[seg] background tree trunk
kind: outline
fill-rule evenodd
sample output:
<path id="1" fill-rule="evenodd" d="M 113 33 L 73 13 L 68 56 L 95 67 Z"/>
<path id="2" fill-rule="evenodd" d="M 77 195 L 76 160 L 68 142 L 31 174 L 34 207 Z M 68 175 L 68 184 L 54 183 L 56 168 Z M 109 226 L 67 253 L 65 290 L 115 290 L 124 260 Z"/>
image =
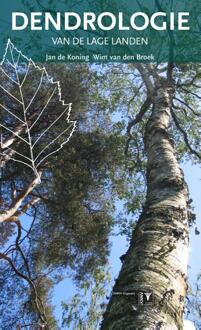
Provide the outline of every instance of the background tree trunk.
<path id="1" fill-rule="evenodd" d="M 163 80 L 152 98 L 153 107 L 151 115 L 146 126 L 144 141 L 147 158 L 147 190 L 146 203 L 132 237 L 130 247 L 125 256 L 122 268 L 113 290 L 113 293 L 104 316 L 102 329 L 172 329 L 183 329 L 183 313 L 187 286 L 186 282 L 188 255 L 188 214 L 187 210 L 188 202 L 188 191 L 182 171 L 179 167 L 174 148 L 174 144 L 168 131 L 171 117 L 171 99 L 173 91 L 168 85 L 168 81 Z M 117 295 L 122 292 L 153 292 L 154 304 L 136 304 L 136 296 Z"/>

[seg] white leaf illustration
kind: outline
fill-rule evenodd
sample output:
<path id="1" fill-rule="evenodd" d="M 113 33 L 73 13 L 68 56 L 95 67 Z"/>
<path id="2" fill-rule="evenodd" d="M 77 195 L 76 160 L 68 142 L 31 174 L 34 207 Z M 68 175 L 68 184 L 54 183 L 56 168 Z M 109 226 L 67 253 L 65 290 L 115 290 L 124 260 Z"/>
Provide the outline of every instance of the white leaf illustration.
<path id="1" fill-rule="evenodd" d="M 37 66 L 33 61 L 21 53 L 13 44 L 10 40 L 8 40 L 5 53 L 2 61 L 0 65 L 0 116 L 1 138 L 1 145 L 0 154 L 4 160 L 7 158 L 24 164 L 32 169 L 37 177 L 39 176 L 38 171 L 41 165 L 45 162 L 47 158 L 60 150 L 69 140 L 75 130 L 76 122 L 70 121 L 71 103 L 65 104 L 61 97 L 60 83 L 54 81 L 48 74 L 45 68 Z"/>

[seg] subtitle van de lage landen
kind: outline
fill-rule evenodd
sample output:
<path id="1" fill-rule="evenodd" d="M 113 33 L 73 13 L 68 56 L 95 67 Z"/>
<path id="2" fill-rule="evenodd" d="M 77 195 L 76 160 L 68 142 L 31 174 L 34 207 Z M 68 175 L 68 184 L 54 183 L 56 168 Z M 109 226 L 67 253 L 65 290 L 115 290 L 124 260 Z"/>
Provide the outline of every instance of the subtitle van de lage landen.
<path id="1" fill-rule="evenodd" d="M 110 45 L 117 46 L 121 45 L 138 46 L 144 45 L 145 46 L 149 44 L 149 38 L 147 37 L 78 37 L 69 38 L 63 37 L 52 37 L 52 43 L 59 46 L 64 45 L 80 45 L 78 46 L 87 45 L 96 45 L 105 46 Z"/>

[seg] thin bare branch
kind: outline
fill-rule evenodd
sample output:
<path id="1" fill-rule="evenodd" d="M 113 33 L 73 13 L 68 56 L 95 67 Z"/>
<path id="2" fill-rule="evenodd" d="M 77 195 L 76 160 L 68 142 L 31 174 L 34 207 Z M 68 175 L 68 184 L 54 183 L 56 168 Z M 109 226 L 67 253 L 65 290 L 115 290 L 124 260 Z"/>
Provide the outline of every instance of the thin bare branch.
<path id="1" fill-rule="evenodd" d="M 16 267 L 11 258 L 6 255 L 5 255 L 2 253 L 0 253 L 0 259 L 2 259 L 8 262 L 15 273 L 15 274 L 23 279 L 29 284 L 33 291 L 35 296 L 35 305 L 37 309 L 39 316 L 40 320 L 45 324 L 47 323 L 47 319 L 45 313 L 43 304 L 39 296 L 38 295 L 37 290 L 34 283 L 33 282 L 30 278 L 19 271 Z M 40 304 L 43 309 L 43 311 L 42 313 L 39 305 Z"/>
<path id="2" fill-rule="evenodd" d="M 148 110 L 151 104 L 151 99 L 152 98 L 148 97 L 147 98 L 144 102 L 139 112 L 136 116 L 134 120 L 133 120 L 128 124 L 127 131 L 128 138 L 126 143 L 125 150 L 125 154 L 127 155 L 130 142 L 132 140 L 132 136 L 131 131 L 132 127 L 133 127 L 142 120 L 145 114 Z"/>
<path id="3" fill-rule="evenodd" d="M 187 103 L 183 100 L 180 99 L 176 97 L 172 98 L 175 100 L 176 100 L 187 107 L 192 113 L 193 111 L 193 114 L 197 116 L 201 116 L 201 113 L 197 112 Z"/>
<path id="4" fill-rule="evenodd" d="M 183 87 L 181 87 L 182 90 L 188 94 L 190 94 L 198 98 L 199 99 L 201 99 L 201 96 L 191 91 L 186 89 Z"/>
<path id="5" fill-rule="evenodd" d="M 189 86 L 192 86 L 197 79 L 199 79 L 200 81 L 201 76 L 201 72 L 197 72 L 199 73 L 196 73 L 194 77 L 189 81 L 185 83 L 182 83 L 178 82 L 177 85 L 178 87 L 187 86 L 185 87 Z"/>
<path id="6" fill-rule="evenodd" d="M 200 160 L 201 160 L 201 154 L 200 154 L 195 150 L 191 147 L 188 137 L 188 134 L 186 132 L 181 126 L 177 117 L 174 112 L 172 108 L 171 109 L 171 114 L 175 124 L 177 128 L 182 134 L 184 138 L 184 141 L 186 145 L 190 152 L 194 155 Z"/>

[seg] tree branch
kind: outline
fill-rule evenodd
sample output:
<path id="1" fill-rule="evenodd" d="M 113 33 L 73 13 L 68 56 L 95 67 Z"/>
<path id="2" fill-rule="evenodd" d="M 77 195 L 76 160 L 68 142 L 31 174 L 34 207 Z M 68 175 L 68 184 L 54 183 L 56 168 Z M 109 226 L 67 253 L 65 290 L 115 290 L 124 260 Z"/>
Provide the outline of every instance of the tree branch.
<path id="1" fill-rule="evenodd" d="M 2 136 L 1 134 L 1 149 L 5 149 L 11 146 L 15 141 L 17 137 L 17 136 L 21 134 L 25 127 L 25 124 L 20 124 L 20 125 L 16 127 L 13 131 L 12 137 L 11 135 L 7 140 L 6 139 L 3 143 Z"/>
<path id="2" fill-rule="evenodd" d="M 190 110 L 192 110 L 190 111 L 194 113 L 193 114 L 197 116 L 201 116 L 201 114 L 195 111 L 189 104 L 182 100 L 176 97 L 172 98 L 176 100 L 179 102 L 184 105 Z"/>
<path id="3" fill-rule="evenodd" d="M 200 154 L 193 149 L 190 144 L 188 138 L 188 134 L 186 132 L 181 126 L 172 108 L 171 109 L 171 114 L 175 124 L 177 128 L 182 134 L 184 138 L 184 141 L 186 145 L 190 152 L 196 156 L 200 161 L 201 159 L 201 154 Z"/>
<path id="4" fill-rule="evenodd" d="M 0 253 L 0 259 L 2 259 L 8 262 L 13 270 L 16 274 L 18 276 L 25 280 L 30 286 L 33 290 L 35 297 L 35 301 L 34 299 L 35 305 L 36 307 L 40 318 L 42 322 L 46 325 L 47 323 L 47 319 L 45 313 L 43 304 L 40 298 L 37 293 L 37 290 L 33 282 L 30 278 L 19 271 L 16 267 L 11 258 L 6 255 L 5 255 L 2 253 Z M 38 303 L 40 303 L 41 307 L 43 308 L 43 312 L 41 312 L 40 308 Z"/>
<path id="5" fill-rule="evenodd" d="M 195 75 L 190 81 L 186 83 L 182 83 L 181 85 L 181 83 L 177 83 L 178 88 L 179 87 L 186 86 L 187 87 L 188 86 L 192 86 L 197 79 L 199 79 L 200 81 L 201 76 L 201 72 L 199 72 L 196 74 Z"/>
<path id="6" fill-rule="evenodd" d="M 151 97 L 147 97 L 147 98 L 142 105 L 140 110 L 138 114 L 136 115 L 135 119 L 131 121 L 128 125 L 127 129 L 127 133 L 128 137 L 125 148 L 125 154 L 127 155 L 129 147 L 130 141 L 132 140 L 132 136 L 131 131 L 132 127 L 134 126 L 141 121 L 143 117 L 148 110 L 151 104 Z"/>
<path id="7" fill-rule="evenodd" d="M 150 74 L 149 73 L 142 64 L 138 63 L 136 63 L 135 66 L 136 68 L 139 72 L 140 73 L 143 80 L 146 86 L 148 94 L 150 95 L 153 94 L 154 90 L 154 87 L 152 82 L 150 78 Z"/>
<path id="8" fill-rule="evenodd" d="M 182 87 L 181 88 L 183 91 L 196 97 L 199 99 L 201 99 L 201 96 L 200 96 L 197 94 Z"/>
<path id="9" fill-rule="evenodd" d="M 25 199 L 39 183 L 40 181 L 41 174 L 40 172 L 39 177 L 35 178 L 34 179 L 29 185 L 29 186 L 20 193 L 14 200 L 11 205 L 9 209 L 1 213 L 0 214 L 0 223 L 2 223 L 6 221 L 10 218 L 15 215 L 16 212 L 18 211 L 22 204 Z"/>

